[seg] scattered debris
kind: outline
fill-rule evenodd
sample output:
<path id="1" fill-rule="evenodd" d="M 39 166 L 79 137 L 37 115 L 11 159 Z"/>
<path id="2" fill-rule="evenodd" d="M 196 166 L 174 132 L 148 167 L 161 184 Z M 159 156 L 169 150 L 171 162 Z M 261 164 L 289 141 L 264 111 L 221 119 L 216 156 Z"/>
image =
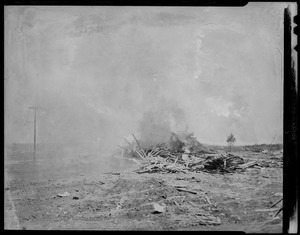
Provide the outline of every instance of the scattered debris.
<path id="1" fill-rule="evenodd" d="M 180 204 L 181 204 L 185 201 L 186 197 L 187 196 L 183 196 L 181 201 Z"/>
<path id="2" fill-rule="evenodd" d="M 247 163 L 246 163 L 238 166 L 238 167 L 243 169 L 251 167 L 257 164 L 257 162 L 256 161 L 252 161 Z"/>
<path id="3" fill-rule="evenodd" d="M 13 196 L 19 208 L 23 203 L 25 210 L 30 205 L 34 209 L 19 211 L 21 221 L 30 220 L 34 222 L 40 222 L 33 216 L 39 216 L 43 219 L 47 216 L 48 221 L 56 221 L 66 222 L 69 227 L 76 225 L 67 221 L 71 220 L 86 221 L 94 221 L 95 226 L 112 229 L 119 228 L 149 229 L 154 230 L 174 228 L 180 230 L 185 227 L 197 226 L 193 230 L 203 230 L 201 226 L 216 226 L 221 224 L 221 219 L 225 226 L 230 226 L 234 223 L 241 228 L 249 226 L 257 227 L 260 223 L 270 219 L 270 225 L 279 224 L 281 216 L 282 189 L 280 187 L 280 183 L 282 171 L 264 168 L 269 166 L 280 165 L 281 159 L 271 159 L 272 155 L 257 154 L 257 156 L 247 155 L 248 158 L 236 153 L 205 153 L 196 148 L 192 150 L 192 145 L 183 144 L 175 148 L 164 144 L 148 147 L 143 146 L 141 141 L 135 138 L 133 146 L 143 155 L 144 160 L 137 156 L 133 158 L 140 174 L 156 172 L 162 174 L 185 172 L 190 174 L 160 175 L 143 175 L 120 173 L 115 171 L 106 173 L 112 175 L 100 176 L 95 179 L 88 178 L 68 181 L 59 185 L 54 181 L 44 194 L 45 186 L 43 181 L 40 185 L 40 189 L 33 191 L 27 190 L 23 192 L 19 190 L 15 191 Z M 258 180 L 264 182 L 264 176 L 272 179 L 271 185 L 257 187 Z M 46 203 L 44 208 L 51 209 L 49 213 L 35 213 L 39 209 L 40 202 Z M 228 173 L 245 171 L 243 175 L 239 174 L 229 176 L 215 175 L 210 173 Z M 265 173 L 259 170 L 254 172 L 250 168 L 266 169 Z M 51 196 L 60 197 L 67 197 L 56 200 L 50 199 Z M 134 227 L 123 224 L 129 221 Z M 27 196 L 36 196 L 35 200 Z M 194 174 L 198 172 L 208 172 L 201 174 Z M 185 141 L 182 137 L 179 141 Z M 136 220 L 139 224 L 134 224 Z"/>
<path id="4" fill-rule="evenodd" d="M 66 197 L 70 196 L 70 193 L 66 192 L 59 194 L 57 194 L 57 196 L 62 197 Z"/>
<path id="5" fill-rule="evenodd" d="M 153 203 L 154 210 L 153 213 L 162 213 L 166 212 L 166 207 L 161 205 L 157 203 Z"/>
<path id="6" fill-rule="evenodd" d="M 205 196 L 206 201 L 210 204 L 212 204 L 209 198 L 207 197 L 209 196 Z"/>
<path id="7" fill-rule="evenodd" d="M 283 167 L 283 162 L 282 160 L 278 161 L 277 159 L 277 161 L 273 160 L 257 160 L 256 163 L 257 166 L 262 167 L 266 167 L 281 168 Z"/>
<path id="8" fill-rule="evenodd" d="M 283 201 L 283 197 L 271 206 L 271 210 L 273 208 L 275 211 L 277 210 L 276 214 L 272 217 L 275 218 L 276 218 L 276 217 L 283 209 L 283 207 L 279 208 L 281 209 L 275 208 L 272 207 L 274 207 L 282 201 Z M 284 194 L 281 195 L 282 197 L 283 195 Z M 278 194 L 280 194 L 279 192 Z"/>
<path id="9" fill-rule="evenodd" d="M 199 224 L 204 225 L 220 225 L 221 223 L 221 219 L 219 217 L 215 217 L 215 216 L 208 214 L 199 213 L 195 214 L 195 215 L 197 219 Z"/>
<path id="10" fill-rule="evenodd" d="M 131 160 L 139 165 L 141 165 L 141 163 L 135 159 L 134 158 Z"/>
<path id="11" fill-rule="evenodd" d="M 260 212 L 269 212 L 276 211 L 279 209 L 275 208 L 267 208 L 263 209 L 257 209 L 253 211 Z"/>
<path id="12" fill-rule="evenodd" d="M 273 218 L 276 218 L 279 213 L 283 210 L 283 207 L 281 207 L 274 216 Z"/>
<path id="13" fill-rule="evenodd" d="M 193 181 L 200 182 L 201 182 L 201 179 L 200 179 L 193 177 L 176 177 L 176 180 L 183 180 L 193 182 Z"/>
<path id="14" fill-rule="evenodd" d="M 187 185 L 170 185 L 170 186 L 178 188 L 187 188 L 189 186 Z"/>
<path id="15" fill-rule="evenodd" d="M 105 172 L 107 173 L 103 173 L 105 174 L 118 175 L 122 174 L 121 173 L 115 172 Z"/>
<path id="16" fill-rule="evenodd" d="M 282 197 L 280 200 L 279 200 L 270 207 L 272 208 L 276 206 L 276 205 L 280 203 L 283 199 Z"/>
<path id="17" fill-rule="evenodd" d="M 182 188 L 177 188 L 178 192 L 179 191 L 187 192 L 193 194 L 197 194 L 198 192 L 190 190 L 189 190 Z"/>
<path id="18" fill-rule="evenodd" d="M 274 225 L 282 223 L 282 220 L 279 218 L 274 218 L 265 222 L 261 225 L 258 227 L 261 228 L 267 225 Z"/>

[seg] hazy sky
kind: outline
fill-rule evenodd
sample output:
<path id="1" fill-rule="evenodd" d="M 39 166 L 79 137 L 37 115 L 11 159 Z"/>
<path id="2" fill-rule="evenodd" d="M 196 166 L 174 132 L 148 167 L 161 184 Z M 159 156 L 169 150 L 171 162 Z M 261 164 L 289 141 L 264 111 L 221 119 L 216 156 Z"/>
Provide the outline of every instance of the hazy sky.
<path id="1" fill-rule="evenodd" d="M 33 130 L 33 111 L 27 108 L 33 105 L 39 106 L 38 115 L 38 142 L 85 142 L 113 147 L 121 143 L 124 137 L 134 133 L 141 138 L 155 138 L 165 131 L 178 131 L 187 129 L 195 134 L 200 142 L 214 144 L 226 144 L 226 137 L 231 132 L 236 136 L 238 144 L 270 143 L 275 136 L 275 142 L 282 142 L 283 124 L 283 73 L 282 69 L 283 43 L 283 13 L 286 3 L 252 3 L 243 8 L 163 7 L 5 7 L 5 136 L 7 142 L 32 142 Z"/>

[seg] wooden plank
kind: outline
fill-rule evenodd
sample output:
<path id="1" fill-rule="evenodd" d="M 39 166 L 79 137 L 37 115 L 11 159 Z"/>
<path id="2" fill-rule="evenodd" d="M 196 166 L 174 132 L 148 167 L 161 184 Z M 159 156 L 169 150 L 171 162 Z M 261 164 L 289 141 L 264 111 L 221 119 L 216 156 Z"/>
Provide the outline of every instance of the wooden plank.
<path id="1" fill-rule="evenodd" d="M 197 194 L 198 192 L 190 190 L 189 190 L 182 188 L 175 188 L 179 191 L 187 192 L 193 194 Z"/>

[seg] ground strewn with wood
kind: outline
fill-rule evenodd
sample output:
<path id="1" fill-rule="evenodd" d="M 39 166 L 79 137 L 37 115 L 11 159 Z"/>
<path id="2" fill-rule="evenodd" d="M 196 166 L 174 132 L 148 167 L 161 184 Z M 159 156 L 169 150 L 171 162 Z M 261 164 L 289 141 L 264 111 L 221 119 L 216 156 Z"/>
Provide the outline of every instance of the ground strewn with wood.
<path id="1" fill-rule="evenodd" d="M 21 162 L 4 166 L 11 178 L 5 189 L 9 192 L 14 208 L 20 229 L 107 230 L 169 230 L 232 231 L 239 230 L 247 232 L 262 232 L 281 233 L 282 227 L 282 212 L 278 212 L 282 205 L 282 159 L 278 151 L 266 154 L 246 150 L 232 153 L 210 154 L 185 158 L 188 164 L 177 162 L 184 161 L 181 156 L 174 165 L 176 159 L 169 161 L 170 165 L 175 166 L 174 171 L 170 171 L 160 166 L 156 172 L 150 167 L 148 172 L 137 173 L 143 164 L 150 166 L 154 164 L 155 156 L 145 161 L 134 162 L 124 171 L 111 171 L 97 174 L 86 171 L 82 174 L 63 177 L 58 179 L 45 177 L 37 178 L 29 178 L 29 174 L 35 173 L 36 165 L 43 163 Z M 212 172 L 205 166 L 213 166 L 214 159 L 221 158 L 222 162 L 218 162 Z M 195 160 L 202 161 L 203 166 L 191 171 L 195 165 Z M 162 163 L 168 162 L 162 155 Z M 227 163 L 224 169 L 224 159 Z M 183 170 L 178 171 L 179 165 Z M 227 162 L 232 158 L 232 163 Z M 70 170 L 75 169 L 70 165 Z M 85 169 L 90 169 L 88 164 Z M 223 171 L 228 168 L 232 170 Z M 43 175 L 43 171 L 38 174 Z"/>

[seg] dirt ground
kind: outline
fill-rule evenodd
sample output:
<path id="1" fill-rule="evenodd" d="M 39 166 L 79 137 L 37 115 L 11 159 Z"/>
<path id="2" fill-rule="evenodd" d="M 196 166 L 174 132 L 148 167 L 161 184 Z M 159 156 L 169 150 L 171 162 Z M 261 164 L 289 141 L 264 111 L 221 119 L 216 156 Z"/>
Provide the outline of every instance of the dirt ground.
<path id="1" fill-rule="evenodd" d="M 74 230 L 187 230 L 210 231 L 244 231 L 248 233 L 282 233 L 282 213 L 273 218 L 277 211 L 281 206 L 280 202 L 274 209 L 270 207 L 282 197 L 282 168 L 249 168 L 242 172 L 237 172 L 230 174 L 191 173 L 162 174 L 158 173 L 148 174 L 137 174 L 132 171 L 138 167 L 132 162 L 121 169 L 113 171 L 107 168 L 109 172 L 89 170 L 93 164 L 89 163 L 80 163 L 81 171 L 70 163 L 68 167 L 50 167 L 42 161 L 38 162 L 5 159 L 5 229 Z M 267 154 L 259 154 L 245 151 L 237 154 L 244 157 L 254 159 L 270 158 Z M 167 209 L 160 213 L 154 210 L 154 202 Z M 193 192 L 178 191 L 178 186 Z M 66 192 L 70 194 L 64 197 L 57 196 Z"/>

